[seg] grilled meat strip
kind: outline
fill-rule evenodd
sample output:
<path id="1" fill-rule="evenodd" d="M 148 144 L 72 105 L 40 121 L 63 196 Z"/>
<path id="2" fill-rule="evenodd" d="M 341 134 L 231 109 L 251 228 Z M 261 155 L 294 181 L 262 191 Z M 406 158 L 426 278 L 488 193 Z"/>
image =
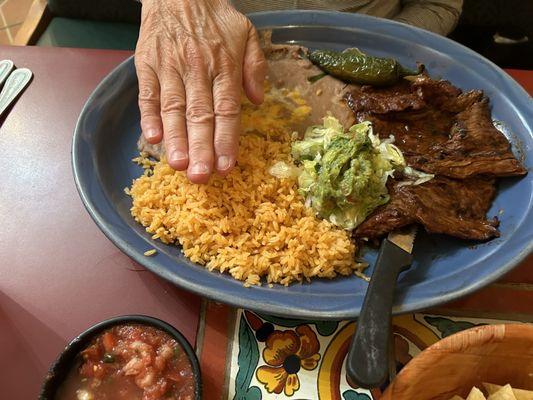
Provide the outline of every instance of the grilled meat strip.
<path id="1" fill-rule="evenodd" d="M 413 82 L 406 81 L 387 89 L 368 87 L 353 90 L 345 97 L 358 121 L 369 120 L 373 121 L 375 133 L 384 138 L 394 135 L 396 139 L 396 144 L 402 151 L 409 165 L 422 171 L 459 179 L 464 179 L 477 176 L 512 176 L 525 174 L 526 170 L 514 156 L 507 138 L 495 128 L 491 118 L 488 99 L 484 97 L 481 91 L 462 92 L 446 81 L 435 81 L 424 75 Z"/>
<path id="2" fill-rule="evenodd" d="M 388 203 L 375 210 L 355 231 L 355 236 L 361 238 L 377 238 L 383 236 L 396 229 L 415 223 L 421 223 L 428 232 L 446 234 L 464 239 L 485 240 L 500 236 L 497 227 L 498 223 L 496 219 L 486 220 L 486 214 L 490 207 L 496 191 L 493 179 L 478 179 L 456 180 L 444 177 L 437 177 L 432 180 L 421 185 L 413 186 L 401 186 L 398 181 L 392 180 L 388 186 L 391 199 Z"/>

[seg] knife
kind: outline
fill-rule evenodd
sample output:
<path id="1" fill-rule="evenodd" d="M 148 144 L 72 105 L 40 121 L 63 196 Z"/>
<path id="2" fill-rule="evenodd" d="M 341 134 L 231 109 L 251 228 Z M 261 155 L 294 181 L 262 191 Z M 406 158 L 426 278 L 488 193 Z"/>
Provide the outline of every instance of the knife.
<path id="1" fill-rule="evenodd" d="M 383 384 L 389 375 L 389 370 L 393 371 L 392 364 L 393 362 L 395 374 L 395 361 L 393 355 L 393 348 L 391 326 L 391 315 L 394 296 L 394 290 L 399 273 L 409 267 L 412 262 L 412 250 L 418 226 L 414 225 L 405 229 L 393 231 L 382 241 L 372 276 L 365 297 L 357 324 L 356 332 L 349 349 L 346 364 L 347 381 L 364 388 L 376 388 Z"/>

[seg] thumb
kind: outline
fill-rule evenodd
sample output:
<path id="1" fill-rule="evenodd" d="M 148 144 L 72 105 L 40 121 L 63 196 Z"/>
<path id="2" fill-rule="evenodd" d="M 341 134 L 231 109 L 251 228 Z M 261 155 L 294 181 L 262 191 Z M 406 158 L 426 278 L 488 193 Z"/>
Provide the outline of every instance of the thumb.
<path id="1" fill-rule="evenodd" d="M 246 95 L 251 102 L 255 104 L 260 104 L 263 102 L 264 90 L 263 86 L 266 74 L 267 64 L 262 50 L 260 44 L 257 32 L 250 22 L 248 35 L 243 62 L 243 84 Z"/>

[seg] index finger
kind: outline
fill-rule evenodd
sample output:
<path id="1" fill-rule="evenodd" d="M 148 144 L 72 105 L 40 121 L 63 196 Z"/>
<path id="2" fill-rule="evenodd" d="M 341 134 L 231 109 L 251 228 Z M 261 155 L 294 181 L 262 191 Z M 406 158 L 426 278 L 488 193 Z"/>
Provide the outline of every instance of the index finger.
<path id="1" fill-rule="evenodd" d="M 141 119 L 141 129 L 144 136 L 147 141 L 152 144 L 156 144 L 160 142 L 163 136 L 163 129 L 160 114 L 160 90 L 159 81 L 157 75 L 150 65 L 135 58 L 135 63 L 139 86 L 138 102 Z"/>

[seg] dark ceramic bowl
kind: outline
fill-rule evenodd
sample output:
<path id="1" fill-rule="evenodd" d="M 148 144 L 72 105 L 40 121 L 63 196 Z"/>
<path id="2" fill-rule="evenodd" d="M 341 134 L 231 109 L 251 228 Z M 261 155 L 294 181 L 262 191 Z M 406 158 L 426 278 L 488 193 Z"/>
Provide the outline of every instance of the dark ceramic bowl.
<path id="1" fill-rule="evenodd" d="M 85 349 L 94 337 L 104 331 L 116 325 L 130 324 L 145 325 L 156 328 L 166 333 L 176 340 L 186 353 L 191 364 L 193 374 L 195 390 L 195 399 L 200 400 L 202 397 L 202 386 L 200 369 L 198 360 L 193 349 L 185 337 L 177 330 L 166 322 L 152 317 L 140 315 L 127 315 L 112 318 L 101 322 L 91 327 L 72 340 L 65 348 L 51 366 L 44 380 L 39 398 L 39 400 L 54 400 L 57 391 L 71 369 L 75 366 L 78 361 L 78 354 Z"/>

